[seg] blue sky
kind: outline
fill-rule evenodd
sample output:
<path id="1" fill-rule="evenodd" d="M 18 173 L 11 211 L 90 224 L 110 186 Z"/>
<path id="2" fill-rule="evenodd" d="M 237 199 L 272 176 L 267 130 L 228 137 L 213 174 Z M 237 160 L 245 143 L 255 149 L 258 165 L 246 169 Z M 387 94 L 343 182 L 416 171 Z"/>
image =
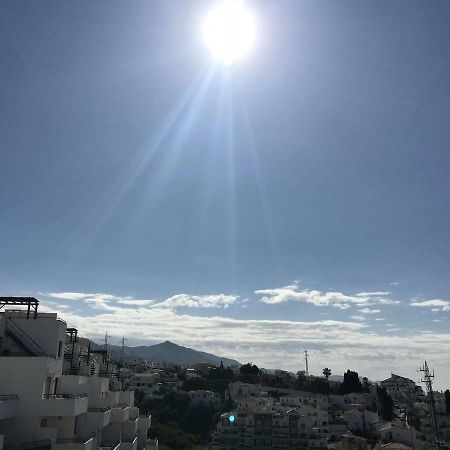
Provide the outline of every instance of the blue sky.
<path id="1" fill-rule="evenodd" d="M 288 0 L 248 2 L 258 24 L 257 46 L 246 58 L 229 68 L 213 62 L 200 37 L 200 23 L 213 2 L 207 0 L 58 2 L 2 2 L 0 6 L 0 247 L 0 294 L 6 295 L 36 294 L 49 308 L 58 309 L 87 334 L 101 336 L 106 326 L 112 335 L 126 334 L 134 344 L 167 339 L 271 367 L 279 365 L 293 370 L 302 365 L 301 350 L 309 347 L 316 372 L 328 364 L 336 373 L 351 367 L 381 378 L 392 370 L 417 378 L 414 370 L 427 356 L 442 387 L 447 380 L 438 373 L 450 370 L 450 360 L 440 345 L 449 344 L 450 189 L 448 174 L 450 166 L 450 2 L 442 1 L 323 2 Z M 124 319 L 133 313 L 145 320 L 144 329 Z M 83 318 L 95 316 L 97 321 L 88 326 Z M 172 334 L 166 322 L 178 325 Z"/>

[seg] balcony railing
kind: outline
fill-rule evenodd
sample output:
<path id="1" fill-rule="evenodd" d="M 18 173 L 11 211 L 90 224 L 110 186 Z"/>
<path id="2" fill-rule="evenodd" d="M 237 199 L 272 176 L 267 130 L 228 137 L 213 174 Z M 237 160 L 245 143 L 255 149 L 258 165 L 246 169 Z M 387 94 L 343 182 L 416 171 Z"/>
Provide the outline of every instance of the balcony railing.
<path id="1" fill-rule="evenodd" d="M 69 394 L 45 394 L 43 395 L 43 399 L 79 399 L 86 398 L 88 397 L 87 393 L 73 393 Z"/>
<path id="2" fill-rule="evenodd" d="M 106 412 L 111 410 L 111 407 L 89 407 L 88 410 L 88 412 Z"/>
<path id="3" fill-rule="evenodd" d="M 89 441 L 93 438 L 91 437 L 83 439 L 79 438 L 63 439 L 58 439 L 57 438 L 56 443 L 59 444 L 76 443 L 85 444 L 89 442 Z"/>
<path id="4" fill-rule="evenodd" d="M 120 440 L 118 440 L 114 442 L 106 442 L 101 444 L 100 448 L 105 449 L 109 449 L 113 450 L 120 444 Z"/>

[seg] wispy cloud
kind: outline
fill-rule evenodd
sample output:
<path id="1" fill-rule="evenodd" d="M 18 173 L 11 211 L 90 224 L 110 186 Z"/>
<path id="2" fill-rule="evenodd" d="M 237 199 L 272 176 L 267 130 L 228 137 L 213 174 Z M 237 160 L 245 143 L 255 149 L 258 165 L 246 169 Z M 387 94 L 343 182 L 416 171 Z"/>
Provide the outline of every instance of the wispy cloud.
<path id="1" fill-rule="evenodd" d="M 153 304 L 156 302 L 153 300 L 141 300 L 128 299 L 124 300 L 118 300 L 117 303 L 122 304 L 134 306 L 144 306 Z"/>
<path id="2" fill-rule="evenodd" d="M 332 306 L 337 308 L 343 310 L 351 308 L 351 305 L 346 303 L 336 303 L 332 304 Z"/>
<path id="3" fill-rule="evenodd" d="M 162 307 L 173 308 L 180 307 L 203 308 L 219 308 L 223 307 L 226 308 L 239 300 L 240 296 L 219 294 L 215 295 L 210 295 L 196 296 L 184 294 L 178 294 L 169 298 L 162 302 L 158 303 L 152 306 L 158 308 Z"/>
<path id="4" fill-rule="evenodd" d="M 423 301 L 413 300 L 410 304 L 411 306 L 416 307 L 430 308 L 434 308 L 435 310 L 448 311 L 450 310 L 450 301 L 439 299 L 433 299 L 429 300 L 425 300 Z"/>
<path id="5" fill-rule="evenodd" d="M 342 309 L 349 309 L 352 305 L 361 306 L 365 306 L 377 304 L 395 304 L 400 302 L 385 298 L 391 293 L 378 291 L 374 292 L 361 292 L 353 295 L 340 292 L 322 292 L 317 290 L 301 289 L 297 284 L 293 284 L 279 288 L 256 290 L 255 294 L 260 296 L 259 301 L 269 304 L 279 304 L 291 301 L 303 302 L 312 304 L 319 307 L 332 306 Z"/>
<path id="6" fill-rule="evenodd" d="M 353 314 L 350 318 L 354 320 L 363 321 L 367 320 L 366 319 L 364 316 L 354 315 Z"/>
<path id="7" fill-rule="evenodd" d="M 59 292 L 52 292 L 41 295 L 61 300 L 74 301 L 80 301 L 90 305 L 93 309 L 114 310 L 121 305 L 134 306 L 149 306 L 161 308 L 175 308 L 179 307 L 202 308 L 225 308 L 239 301 L 243 303 L 248 299 L 241 300 L 239 296 L 222 294 L 210 295 L 200 295 L 177 294 L 159 302 L 151 299 L 136 299 L 130 296 L 123 297 L 110 294 L 100 293 Z"/>
<path id="8" fill-rule="evenodd" d="M 376 309 L 365 308 L 357 310 L 362 314 L 377 314 L 381 312 L 381 310 L 377 309 Z"/>
<path id="9" fill-rule="evenodd" d="M 390 292 L 378 291 L 374 291 L 376 292 L 361 292 L 356 294 L 357 297 L 380 297 L 387 296 L 391 294 Z"/>

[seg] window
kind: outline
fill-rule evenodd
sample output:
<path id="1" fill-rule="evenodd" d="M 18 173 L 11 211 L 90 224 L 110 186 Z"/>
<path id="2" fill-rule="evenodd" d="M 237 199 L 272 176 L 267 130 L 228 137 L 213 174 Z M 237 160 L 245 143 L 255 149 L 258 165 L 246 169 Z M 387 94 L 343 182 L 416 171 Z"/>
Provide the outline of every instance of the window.
<path id="1" fill-rule="evenodd" d="M 41 428 L 43 428 L 47 427 L 47 418 L 42 418 L 41 421 Z"/>
<path id="2" fill-rule="evenodd" d="M 62 346 L 63 342 L 61 341 L 59 341 L 58 344 L 58 352 L 57 354 L 58 358 L 61 357 L 62 350 Z"/>

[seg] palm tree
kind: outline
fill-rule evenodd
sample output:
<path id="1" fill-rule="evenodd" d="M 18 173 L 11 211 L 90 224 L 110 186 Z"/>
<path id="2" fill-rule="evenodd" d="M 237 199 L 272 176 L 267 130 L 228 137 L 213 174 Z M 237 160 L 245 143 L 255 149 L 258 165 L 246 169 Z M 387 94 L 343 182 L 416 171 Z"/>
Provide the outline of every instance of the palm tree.
<path id="1" fill-rule="evenodd" d="M 323 373 L 326 379 L 328 380 L 329 377 L 332 373 L 330 369 L 326 367 L 326 368 L 323 369 Z"/>

